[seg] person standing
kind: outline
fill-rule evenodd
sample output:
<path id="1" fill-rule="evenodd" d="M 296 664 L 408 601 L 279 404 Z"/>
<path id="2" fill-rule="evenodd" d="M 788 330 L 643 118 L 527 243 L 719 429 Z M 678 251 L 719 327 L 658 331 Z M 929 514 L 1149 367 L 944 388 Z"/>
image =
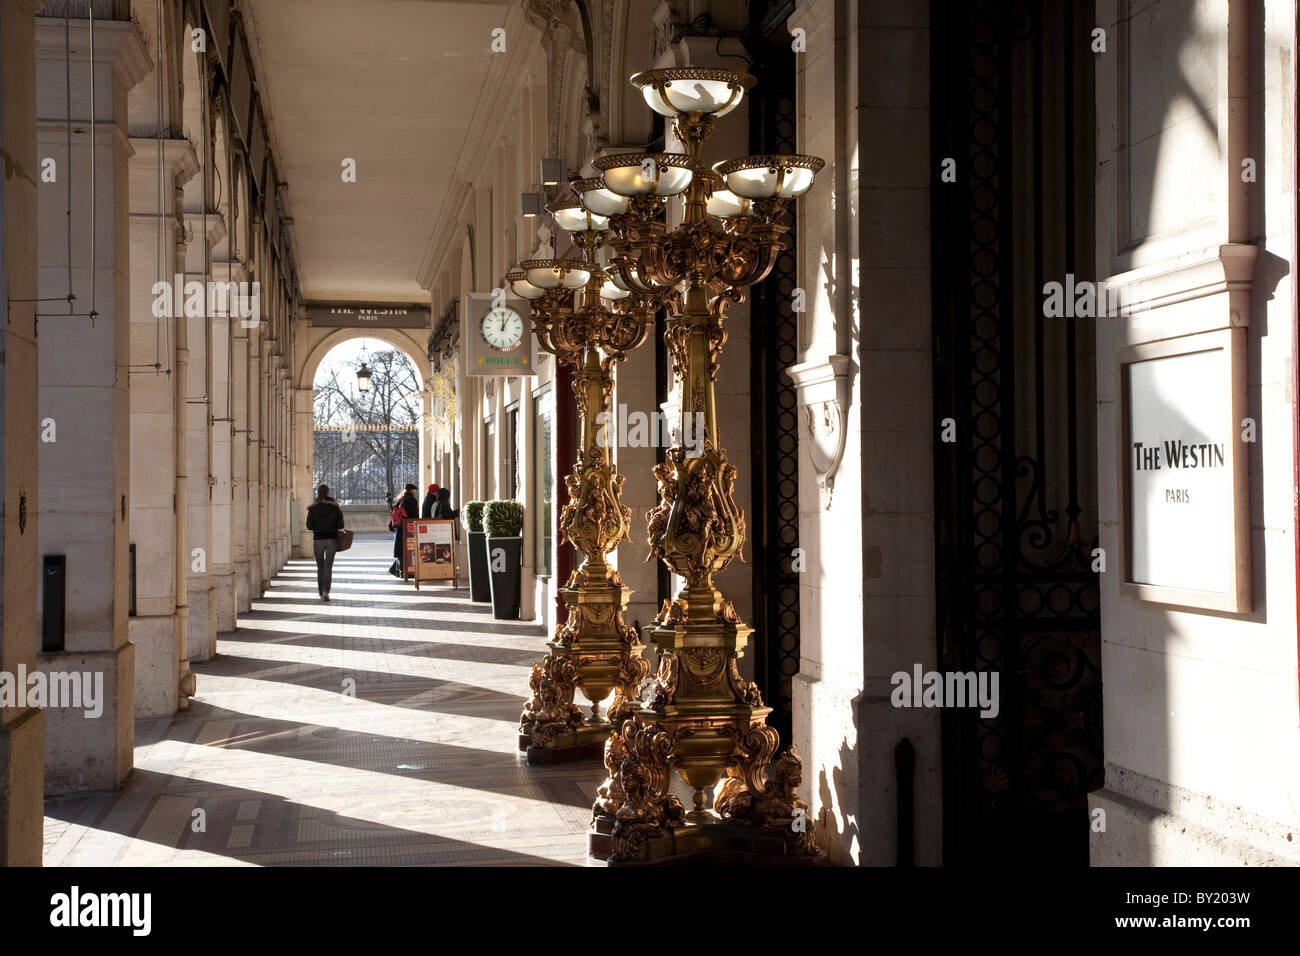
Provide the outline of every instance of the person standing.
<path id="1" fill-rule="evenodd" d="M 388 572 L 399 579 L 404 577 L 403 565 L 404 561 L 404 523 L 395 523 L 390 521 L 389 529 L 395 531 L 394 554 L 395 559 Z M 406 518 L 417 519 L 420 513 L 420 504 L 416 496 L 419 487 L 412 483 L 407 483 L 403 495 L 394 502 L 394 514 L 400 506 Z"/>
<path id="2" fill-rule="evenodd" d="M 427 493 L 422 503 L 420 518 L 430 518 L 434 517 L 433 510 L 438 499 L 439 491 L 439 486 L 435 483 L 428 485 Z"/>
<path id="3" fill-rule="evenodd" d="M 329 495 L 329 487 L 322 483 L 318 488 L 315 503 L 307 509 L 306 528 L 313 532 L 313 546 L 317 570 L 318 594 L 323 601 L 328 602 L 332 578 L 332 567 L 338 544 L 338 531 L 344 528 L 344 518 L 340 506 Z"/>
<path id="4" fill-rule="evenodd" d="M 456 519 L 459 511 L 453 510 L 450 503 L 451 495 L 450 489 L 445 487 L 436 491 L 436 502 L 427 516 L 436 519 Z"/>

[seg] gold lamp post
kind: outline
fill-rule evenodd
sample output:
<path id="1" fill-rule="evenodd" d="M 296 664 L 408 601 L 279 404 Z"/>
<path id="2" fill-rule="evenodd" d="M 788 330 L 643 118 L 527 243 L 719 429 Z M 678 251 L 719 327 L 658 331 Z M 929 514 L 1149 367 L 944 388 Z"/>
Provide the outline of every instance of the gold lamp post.
<path id="1" fill-rule="evenodd" d="M 722 446 L 715 393 L 727 306 L 743 300 L 743 289 L 764 279 L 785 247 L 783 220 L 790 201 L 806 192 L 824 161 L 807 155 L 751 156 L 715 165 L 713 175 L 686 176 L 682 222 L 671 230 L 657 220 L 663 198 L 695 163 L 718 118 L 736 108 L 754 78 L 720 69 L 672 68 L 643 72 L 630 78 L 653 110 L 671 119 L 687 155 L 636 153 L 596 158 L 601 190 L 628 199 L 627 210 L 609 219 L 614 262 L 631 291 L 648 296 L 661 286 L 679 286 L 683 297 L 670 316 L 666 335 L 679 395 L 680 424 L 664 463 L 655 467 L 660 500 L 647 519 L 651 551 L 685 581 L 645 632 L 662 652 L 650 703 L 632 715 L 608 738 L 604 757 L 608 775 L 593 808 L 590 852 L 613 863 L 641 862 L 701 852 L 808 861 L 818 856 L 805 806 L 794 793 L 802 778 L 802 762 L 792 747 L 769 769 L 780 742 L 755 683 L 743 681 L 737 666 L 751 630 L 717 588 L 713 578 L 742 552 L 745 518 L 732 497 L 737 471 Z M 690 811 L 668 788 L 673 769 L 695 790 Z M 696 421 L 703 426 L 689 453 L 681 438 Z"/>
<path id="2" fill-rule="evenodd" d="M 628 534 L 631 513 L 619 498 L 625 478 L 616 471 L 610 451 L 609 407 L 613 389 L 613 366 L 645 340 L 656 309 L 669 290 L 633 293 L 618 275 L 601 270 L 594 256 L 609 225 L 608 217 L 588 210 L 575 200 L 548 206 L 557 224 L 570 232 L 585 254 L 583 260 L 527 260 L 505 277 L 516 294 L 531 300 L 533 328 L 541 346 L 574 371 L 573 386 L 582 437 L 577 459 L 565 482 L 569 497 L 559 519 L 559 531 L 584 557 L 560 593 L 569 611 L 549 642 L 549 654 L 533 668 L 530 680 L 531 695 L 521 714 L 519 743 L 531 764 L 599 757 L 610 731 L 633 713 L 649 668 L 636 630 L 624 623 L 623 614 L 632 593 L 606 558 Z M 591 703 L 588 716 L 573 701 L 577 690 Z M 614 692 L 605 719 L 600 716 L 599 703 Z"/>

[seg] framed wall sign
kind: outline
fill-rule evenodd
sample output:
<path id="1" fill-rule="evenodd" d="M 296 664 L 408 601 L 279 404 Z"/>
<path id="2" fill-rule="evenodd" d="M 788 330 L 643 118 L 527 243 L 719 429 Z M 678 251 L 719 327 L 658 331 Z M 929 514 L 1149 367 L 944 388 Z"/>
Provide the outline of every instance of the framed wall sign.
<path id="1" fill-rule="evenodd" d="M 311 303 L 304 307 L 312 327 L 353 328 L 387 328 L 420 329 L 431 328 L 431 311 L 428 306 L 412 305 L 408 306 L 388 304 L 367 305 L 351 303 Z"/>
<path id="2" fill-rule="evenodd" d="M 458 588 L 458 577 L 456 569 L 456 521 L 452 519 L 419 519 L 409 522 L 414 531 L 415 559 L 414 577 L 418 591 L 420 581 L 449 580 Z"/>
<path id="3" fill-rule="evenodd" d="M 528 300 L 504 294 L 499 290 L 495 293 L 466 293 L 462 313 L 464 319 L 461 336 L 465 350 L 463 369 L 467 376 L 508 376 L 536 375 L 536 350 L 531 321 L 531 306 Z"/>
<path id="4" fill-rule="evenodd" d="M 1245 329 L 1233 328 L 1133 346 L 1120 352 L 1120 375 L 1122 442 L 1120 460 L 1124 589 L 1143 600 L 1232 612 L 1252 610 L 1247 459 L 1242 439 L 1246 382 Z"/>

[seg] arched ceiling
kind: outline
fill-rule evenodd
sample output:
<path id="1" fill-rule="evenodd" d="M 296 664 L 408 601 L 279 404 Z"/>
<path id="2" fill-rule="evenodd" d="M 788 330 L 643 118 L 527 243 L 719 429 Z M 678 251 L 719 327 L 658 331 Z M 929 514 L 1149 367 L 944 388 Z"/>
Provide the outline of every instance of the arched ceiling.
<path id="1" fill-rule="evenodd" d="M 244 0 L 245 25 L 255 57 L 261 95 L 294 224 L 304 301 L 427 302 L 428 297 L 415 278 L 441 206 L 452 199 L 445 192 L 491 64 L 491 30 L 503 25 L 510 3 L 493 0 Z M 343 159 L 356 160 L 356 182 L 341 181 Z"/>

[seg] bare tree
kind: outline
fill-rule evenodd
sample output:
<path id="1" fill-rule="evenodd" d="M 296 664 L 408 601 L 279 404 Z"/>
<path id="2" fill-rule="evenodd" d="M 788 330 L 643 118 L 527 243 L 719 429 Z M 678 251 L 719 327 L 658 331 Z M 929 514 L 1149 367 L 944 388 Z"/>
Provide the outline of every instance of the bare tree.
<path id="1" fill-rule="evenodd" d="M 374 467 L 383 474 L 386 500 L 392 501 L 407 476 L 398 473 L 412 459 L 411 448 L 418 449 L 418 436 L 409 429 L 419 423 L 419 386 L 412 363 L 398 351 L 389 349 L 350 359 L 342 359 L 321 368 L 316 377 L 315 425 L 356 430 L 348 436 L 355 444 L 341 461 L 317 461 L 317 475 Z M 363 393 L 357 386 L 357 373 L 364 362 L 372 371 L 370 391 Z M 333 459 L 332 450 L 323 457 Z"/>

